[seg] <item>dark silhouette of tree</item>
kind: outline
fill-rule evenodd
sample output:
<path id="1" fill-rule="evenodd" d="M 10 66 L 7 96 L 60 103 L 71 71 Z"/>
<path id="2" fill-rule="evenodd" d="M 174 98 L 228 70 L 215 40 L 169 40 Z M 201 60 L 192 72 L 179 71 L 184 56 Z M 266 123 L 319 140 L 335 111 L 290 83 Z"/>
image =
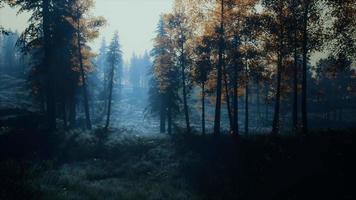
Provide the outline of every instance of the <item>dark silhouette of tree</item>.
<path id="1" fill-rule="evenodd" d="M 179 77 L 177 77 L 178 70 L 174 62 L 175 54 L 173 47 L 172 35 L 167 30 L 168 28 L 169 16 L 167 15 L 162 16 L 158 25 L 157 35 L 155 39 L 154 49 L 152 51 L 152 55 L 154 59 L 153 64 L 153 75 L 154 81 L 150 83 L 157 84 L 152 86 L 150 92 L 150 101 L 157 98 L 151 95 L 158 95 L 160 105 L 156 107 L 153 103 L 149 104 L 151 111 L 156 112 L 158 111 L 153 109 L 159 109 L 158 112 L 160 116 L 160 126 L 161 132 L 165 132 L 165 125 L 167 119 L 168 130 L 168 134 L 172 133 L 173 120 L 173 116 L 177 113 L 179 109 L 178 102 L 179 98 L 178 93 L 179 81 Z M 156 88 L 159 91 L 155 91 Z"/>
<path id="2" fill-rule="evenodd" d="M 204 135 L 206 134 L 205 119 L 205 113 L 206 85 L 206 81 L 207 81 L 209 77 L 208 76 L 210 72 L 212 67 L 211 58 L 211 42 L 209 38 L 208 37 L 204 37 L 200 40 L 202 40 L 199 45 L 195 48 L 195 52 L 196 56 L 195 66 L 193 69 L 193 78 L 197 84 L 201 87 L 201 106 L 202 106 L 201 110 L 202 130 L 202 134 Z"/>
<path id="3" fill-rule="evenodd" d="M 320 49 L 322 42 L 324 38 L 322 32 L 323 34 L 322 20 L 323 20 L 321 16 L 323 7 L 320 1 L 312 0 L 301 0 L 301 34 L 302 64 L 302 96 L 301 107 L 302 113 L 301 111 L 302 119 L 302 133 L 307 135 L 308 129 L 308 113 L 307 108 L 308 110 L 307 101 L 307 82 L 308 64 L 310 52 Z"/>
<path id="4" fill-rule="evenodd" d="M 180 70 L 181 86 L 182 90 L 183 108 L 184 113 L 187 132 L 189 133 L 191 132 L 189 112 L 188 103 L 188 85 L 189 85 L 187 76 L 189 76 L 188 70 L 190 63 L 190 57 L 189 59 L 190 51 L 190 47 L 188 44 L 188 39 L 190 39 L 192 34 L 191 32 L 191 28 L 188 23 L 188 18 L 183 11 L 183 9 L 178 5 L 175 6 L 175 12 L 171 15 L 169 15 L 168 24 L 168 30 L 173 37 L 173 46 L 175 53 L 176 58 L 176 62 Z"/>
<path id="5" fill-rule="evenodd" d="M 48 126 L 53 131 L 56 127 L 56 121 L 57 117 L 62 117 L 64 122 L 64 126 L 67 127 L 67 107 L 69 107 L 69 121 L 72 127 L 75 126 L 76 112 L 76 97 L 78 85 L 86 88 L 84 73 L 90 72 L 92 68 L 91 63 L 91 59 L 93 55 L 86 43 L 90 41 L 98 36 L 98 30 L 105 22 L 102 18 L 86 17 L 93 5 L 93 1 L 86 1 L 78 0 L 72 1 L 60 0 L 56 1 L 48 0 L 37 0 L 33 1 L 23 0 L 15 0 L 9 2 L 11 6 L 19 6 L 20 12 L 27 11 L 31 12 L 30 24 L 21 36 L 20 41 L 23 47 L 24 52 L 29 53 L 34 61 L 31 72 L 31 76 L 33 94 L 40 97 L 43 107 L 47 114 Z M 88 117 L 89 113 L 89 106 L 87 105 L 85 109 Z"/>
<path id="6" fill-rule="evenodd" d="M 223 66 L 224 46 L 225 43 L 224 38 L 224 30 L 225 8 L 225 4 L 224 0 L 220 0 L 220 26 L 218 31 L 219 37 L 218 54 L 217 75 L 216 97 L 215 115 L 214 122 L 214 135 L 218 135 L 220 132 L 221 108 L 221 104 L 222 84 L 222 70 Z"/>
<path id="7" fill-rule="evenodd" d="M 121 67 L 122 63 L 122 56 L 121 47 L 119 43 L 119 36 L 117 31 L 114 35 L 112 40 L 109 46 L 107 54 L 107 60 L 110 66 L 110 72 L 109 77 L 110 75 L 109 82 L 109 88 L 108 90 L 109 92 L 108 101 L 107 117 L 106 121 L 105 128 L 107 131 L 109 126 L 110 120 L 112 103 L 112 99 L 115 77 L 115 72 L 120 72 Z M 116 75 L 119 76 L 119 74 Z"/>

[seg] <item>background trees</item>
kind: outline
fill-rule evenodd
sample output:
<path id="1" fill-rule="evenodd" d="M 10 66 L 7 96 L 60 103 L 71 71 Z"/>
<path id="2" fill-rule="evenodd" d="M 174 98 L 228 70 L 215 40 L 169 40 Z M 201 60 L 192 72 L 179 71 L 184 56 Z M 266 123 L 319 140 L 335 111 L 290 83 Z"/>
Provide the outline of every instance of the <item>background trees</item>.
<path id="1" fill-rule="evenodd" d="M 347 66 L 346 61 L 353 63 L 351 56 L 353 50 L 352 39 L 354 15 L 349 13 L 354 9 L 355 4 L 347 1 L 345 7 L 336 1 L 322 1 L 296 0 L 284 1 L 266 0 L 261 2 L 250 0 L 226 0 L 213 1 L 203 0 L 199 1 L 177 0 L 173 12 L 168 15 L 168 24 L 166 36 L 169 52 L 176 52 L 168 56 L 173 63 L 168 65 L 172 71 L 177 70 L 175 63 L 179 66 L 184 83 L 197 83 L 193 86 L 193 91 L 198 86 L 201 90 L 201 129 L 205 134 L 205 119 L 207 107 L 210 115 L 211 104 L 215 104 L 214 115 L 214 133 L 219 134 L 221 123 L 228 124 L 229 130 L 237 135 L 239 131 L 239 121 L 244 120 L 245 133 L 249 132 L 250 119 L 255 120 L 251 123 L 256 131 L 257 124 L 265 130 L 265 124 L 269 123 L 270 103 L 274 102 L 271 132 L 277 134 L 281 131 L 292 130 L 307 133 L 308 129 L 308 121 L 312 121 L 315 128 L 316 113 L 308 112 L 310 102 L 313 106 L 317 98 L 318 79 L 315 75 L 319 67 L 311 66 L 312 62 L 318 61 L 313 54 L 329 54 L 323 51 L 325 46 L 336 45 L 337 53 L 333 52 L 334 57 L 340 61 L 340 65 Z M 175 80 L 167 73 L 160 73 L 161 79 L 166 82 Z M 197 116 L 190 116 L 185 113 L 186 125 L 195 122 Z M 262 93 L 264 97 L 265 114 L 264 121 L 261 115 Z M 190 105 L 186 99 L 183 85 L 183 110 Z M 345 20 L 343 28 L 339 27 L 334 23 L 341 19 Z M 324 13 L 325 8 L 334 11 L 329 15 Z M 239 104 L 241 96 L 245 96 L 245 100 Z M 211 100 L 208 104 L 204 103 L 207 98 Z M 246 114 L 239 118 L 240 111 Z M 313 115 L 313 119 L 308 119 L 308 114 Z M 299 113 L 301 113 L 301 123 L 299 123 Z M 335 40 L 342 40 L 339 44 Z M 217 92 L 213 96 L 211 92 Z M 220 105 L 226 104 L 226 108 Z M 349 49 L 346 54 L 345 48 Z M 348 77 L 354 76 L 349 73 Z"/>
<path id="2" fill-rule="evenodd" d="M 144 95 L 146 87 L 149 93 L 148 112 L 160 114 L 161 132 L 166 131 L 166 122 L 171 133 L 173 120 L 177 126 L 184 122 L 187 132 L 192 132 L 199 126 L 203 132 L 214 123 L 214 134 L 227 131 L 238 135 L 242 123 L 246 134 L 261 129 L 277 133 L 288 130 L 307 133 L 309 120 L 314 125 L 326 108 L 314 109 L 315 102 L 321 101 L 323 93 L 318 84 L 325 83 L 329 80 L 340 88 L 348 88 L 343 93 L 352 94 L 353 89 L 354 41 L 354 2 L 298 0 L 279 1 L 275 0 L 175 0 L 172 12 L 164 14 L 160 20 L 152 52 L 133 56 L 124 81 L 132 88 L 132 95 Z M 90 110 L 97 110 L 110 121 L 111 100 L 107 101 L 112 94 L 116 75 L 123 76 L 124 72 L 113 72 L 113 65 L 118 66 L 116 61 L 110 60 L 107 44 L 103 43 L 98 55 L 94 54 L 88 44 L 98 36 L 98 31 L 105 23 L 105 19 L 91 16 L 90 12 L 94 1 L 70 0 L 14 0 L 5 2 L 12 6 L 19 7 L 21 11 L 30 11 L 32 15 L 28 28 L 20 35 L 17 47 L 13 49 L 17 34 L 2 36 L 1 45 L 4 49 L 0 55 L 9 58 L 1 63 L 3 69 L 10 66 L 22 65 L 18 60 L 29 61 L 30 69 L 19 69 L 19 74 L 25 74 L 28 70 L 32 93 L 39 109 L 46 113 L 47 125 L 50 129 L 56 128 L 58 122 L 65 128 L 76 127 L 81 118 L 85 119 L 86 128 L 90 128 L 92 123 L 91 117 L 100 122 L 100 117 L 92 116 L 95 112 Z M 329 79 L 325 70 L 331 70 L 332 65 L 336 72 L 347 71 L 342 78 Z M 28 56 L 21 56 L 19 52 L 20 47 Z M 262 117 L 261 107 L 265 108 L 265 117 Z M 342 117 L 344 112 L 334 108 Z M 328 58 L 321 61 L 316 55 Z"/>
<path id="3" fill-rule="evenodd" d="M 56 119 L 59 118 L 63 119 L 63 126 L 67 127 L 68 115 L 70 126 L 74 127 L 76 122 L 76 107 L 77 101 L 76 97 L 78 88 L 83 88 L 84 105 L 86 114 L 87 128 L 91 127 L 89 112 L 89 101 L 86 86 L 86 74 L 92 71 L 91 59 L 95 56 L 91 51 L 87 43 L 97 37 L 99 28 L 105 23 L 105 19 L 99 18 L 89 17 L 89 12 L 93 5 L 93 1 L 86 1 L 80 0 L 70 1 L 62 0 L 58 1 L 44 0 L 29 1 L 25 0 L 17 0 L 13 1 L 9 1 L 9 5 L 19 7 L 21 11 L 30 11 L 32 14 L 29 25 L 20 38 L 25 53 L 32 55 L 32 68 L 30 77 L 33 93 L 40 101 L 41 107 L 47 112 L 48 126 L 51 130 L 56 128 Z"/>

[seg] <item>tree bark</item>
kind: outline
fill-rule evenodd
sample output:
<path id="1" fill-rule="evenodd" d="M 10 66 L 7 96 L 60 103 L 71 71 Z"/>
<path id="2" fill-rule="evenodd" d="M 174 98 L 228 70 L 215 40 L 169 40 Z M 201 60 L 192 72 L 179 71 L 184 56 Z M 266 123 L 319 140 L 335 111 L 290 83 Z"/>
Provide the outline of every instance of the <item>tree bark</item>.
<path id="1" fill-rule="evenodd" d="M 293 117 L 293 127 L 295 132 L 297 132 L 298 128 L 298 62 L 297 49 L 295 46 L 294 53 L 294 64 L 293 81 Z"/>
<path id="2" fill-rule="evenodd" d="M 227 67 L 223 66 L 223 73 L 224 81 L 225 95 L 227 107 L 228 117 L 229 119 L 230 131 L 234 130 L 233 129 L 233 123 L 231 107 L 230 101 L 230 97 L 229 93 L 228 84 L 226 68 Z"/>
<path id="3" fill-rule="evenodd" d="M 166 111 L 165 102 L 162 94 L 161 95 L 160 113 L 160 133 L 165 133 L 166 131 Z"/>
<path id="4" fill-rule="evenodd" d="M 202 134 L 204 135 L 206 134 L 205 125 L 205 82 L 202 82 L 202 103 L 201 101 L 202 105 Z"/>
<path id="5" fill-rule="evenodd" d="M 77 24 L 77 38 L 78 52 L 80 67 L 80 72 L 83 83 L 83 89 L 84 105 L 86 120 L 86 124 L 88 129 L 90 130 L 92 127 L 91 123 L 89 107 L 88 96 L 86 80 L 85 75 L 83 64 L 83 59 L 81 51 L 82 47 L 81 46 L 80 25 L 80 20 L 78 15 Z"/>
<path id="6" fill-rule="evenodd" d="M 51 130 L 55 130 L 56 128 L 56 103 L 54 81 L 54 70 L 53 66 L 51 62 L 52 53 L 51 50 L 52 46 L 51 44 L 50 21 L 51 23 L 50 14 L 50 0 L 43 0 L 42 9 L 43 24 L 42 26 L 43 30 L 44 46 L 44 64 L 47 68 L 46 70 L 47 74 L 46 87 L 46 107 L 48 124 L 48 128 Z"/>
<path id="7" fill-rule="evenodd" d="M 269 112 L 268 97 L 269 91 L 268 86 L 266 83 L 264 87 L 265 97 L 265 120 L 268 121 L 269 116 Z"/>
<path id="8" fill-rule="evenodd" d="M 76 108 L 75 95 L 73 94 L 71 94 L 69 102 L 69 118 L 70 128 L 74 128 L 75 127 L 76 117 Z"/>
<path id="9" fill-rule="evenodd" d="M 278 41 L 279 39 L 278 43 L 277 70 L 277 87 L 275 103 L 274 114 L 273 122 L 272 127 L 272 134 L 279 134 L 280 128 L 280 106 L 281 86 L 281 73 L 283 62 L 283 38 L 284 40 L 283 33 L 283 28 L 285 28 L 281 25 L 279 26 Z M 282 5 L 280 5 L 279 16 L 279 21 L 281 24 L 282 20 L 283 16 L 282 15 Z"/>
<path id="10" fill-rule="evenodd" d="M 171 106 L 169 103 L 167 111 L 168 119 L 168 134 L 171 135 L 172 133 L 172 113 Z"/>
<path id="11" fill-rule="evenodd" d="M 246 80 L 245 93 L 246 93 L 245 96 L 245 135 L 248 135 L 249 133 L 249 82 L 248 67 L 248 63 L 246 63 L 246 67 L 245 70 L 247 81 Z"/>
<path id="12" fill-rule="evenodd" d="M 282 50 L 280 49 L 278 55 L 277 74 L 277 89 L 275 102 L 274 115 L 273 123 L 272 128 L 272 134 L 278 134 L 280 130 L 280 107 L 281 81 L 281 70 L 283 61 L 282 58 Z M 282 42 L 280 42 L 280 48 L 283 48 L 282 47 Z"/>
<path id="13" fill-rule="evenodd" d="M 186 82 L 185 68 L 184 53 L 183 46 L 183 42 L 181 49 L 182 47 L 181 61 L 181 69 L 182 77 L 183 95 L 184 110 L 186 125 L 187 133 L 190 133 L 191 130 L 190 125 L 189 112 L 187 100 Z"/>
<path id="14" fill-rule="evenodd" d="M 115 66 L 112 64 L 111 72 L 110 76 L 109 89 L 108 106 L 107 114 L 107 118 L 105 128 L 107 131 L 109 126 L 110 121 L 111 111 L 112 101 L 112 97 L 114 81 L 114 75 L 115 69 L 114 71 Z"/>
<path id="15" fill-rule="evenodd" d="M 256 98 L 257 114 L 258 119 L 257 122 L 259 123 L 261 119 L 261 102 L 260 98 L 261 94 L 260 94 L 261 92 L 259 80 L 257 80 L 256 85 Z"/>
<path id="16" fill-rule="evenodd" d="M 234 70 L 233 87 L 234 91 L 233 92 L 233 133 L 234 135 L 238 135 L 239 134 L 238 117 L 238 74 L 239 76 L 238 69 L 240 58 L 240 53 L 237 51 L 237 54 L 235 58 Z M 239 38 L 237 33 L 235 33 L 236 46 L 234 47 L 237 49 L 239 48 Z"/>
<path id="17" fill-rule="evenodd" d="M 302 44 L 303 54 L 303 58 L 302 77 L 302 126 L 302 132 L 303 134 L 307 134 L 308 130 L 308 125 L 307 106 L 307 69 L 308 53 L 308 49 L 307 45 L 308 41 L 308 30 L 307 32 L 308 24 L 309 4 L 310 3 L 306 2 L 304 10 L 303 35 L 303 40 Z"/>
<path id="18" fill-rule="evenodd" d="M 224 15 L 224 0 L 221 0 L 221 10 L 220 29 L 219 50 L 217 70 L 217 84 L 215 113 L 214 124 L 214 135 L 219 135 L 220 133 L 220 128 L 221 110 L 221 99 L 222 79 L 222 71 L 223 61 L 223 57 L 224 33 L 224 21 L 223 23 Z"/>

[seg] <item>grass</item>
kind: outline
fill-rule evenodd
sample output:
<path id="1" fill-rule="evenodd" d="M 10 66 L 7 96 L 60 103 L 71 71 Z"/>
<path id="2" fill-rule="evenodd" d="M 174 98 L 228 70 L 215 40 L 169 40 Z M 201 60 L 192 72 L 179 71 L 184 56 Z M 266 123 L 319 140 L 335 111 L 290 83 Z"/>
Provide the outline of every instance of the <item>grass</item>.
<path id="1" fill-rule="evenodd" d="M 351 181 L 354 170 L 352 163 L 354 146 L 354 134 L 350 131 L 329 132 L 331 131 L 312 133 L 308 137 L 282 136 L 274 137 L 264 136 L 236 137 L 229 135 L 223 135 L 219 137 L 203 136 L 196 134 L 187 134 L 183 131 L 169 137 L 164 135 L 140 137 L 126 130 L 112 130 L 106 134 L 100 129 L 92 131 L 75 130 L 67 132 L 59 132 L 49 137 L 49 144 L 55 144 L 51 149 L 51 159 L 32 158 L 1 162 L 0 178 L 4 184 L 0 184 L 0 199 L 55 199 L 62 200 L 73 199 L 77 200 L 86 199 L 112 199 L 133 200 L 137 199 L 158 200 L 178 200 L 259 199 L 349 199 L 354 197 L 354 193 L 347 181 Z"/>

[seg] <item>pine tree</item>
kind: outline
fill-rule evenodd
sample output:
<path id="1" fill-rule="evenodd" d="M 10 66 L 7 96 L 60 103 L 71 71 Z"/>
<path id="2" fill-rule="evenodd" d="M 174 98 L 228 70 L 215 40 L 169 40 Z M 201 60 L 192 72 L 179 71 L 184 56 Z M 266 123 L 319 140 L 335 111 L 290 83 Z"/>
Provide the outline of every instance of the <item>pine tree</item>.
<path id="1" fill-rule="evenodd" d="M 179 110 L 178 103 L 179 98 L 178 93 L 179 80 L 176 75 L 179 73 L 174 62 L 174 53 L 173 44 L 167 32 L 167 23 L 168 15 L 162 16 L 159 22 L 154 47 L 152 51 L 152 55 L 154 59 L 153 64 L 153 70 L 152 68 L 153 75 L 151 83 L 157 85 L 151 85 L 149 102 L 150 100 L 149 108 L 151 111 L 151 113 L 159 113 L 160 119 L 160 129 L 162 133 L 165 132 L 166 119 L 168 123 L 168 133 L 171 134 L 172 132 L 173 121 L 173 117 L 177 112 Z M 157 102 L 152 101 L 159 99 L 159 105 L 155 106 Z M 157 95 L 159 96 L 152 96 Z"/>
<path id="2" fill-rule="evenodd" d="M 109 85 L 108 92 L 109 90 L 108 98 L 108 102 L 107 117 L 105 127 L 106 130 L 108 130 L 109 126 L 111 113 L 112 105 L 113 87 L 114 89 L 115 75 L 120 78 L 120 74 L 117 74 L 121 71 L 122 65 L 122 54 L 121 47 L 119 41 L 119 36 L 117 31 L 114 35 L 112 40 L 109 46 L 107 54 L 107 60 L 110 66 L 109 81 Z M 120 81 L 119 84 L 121 84 Z"/>

